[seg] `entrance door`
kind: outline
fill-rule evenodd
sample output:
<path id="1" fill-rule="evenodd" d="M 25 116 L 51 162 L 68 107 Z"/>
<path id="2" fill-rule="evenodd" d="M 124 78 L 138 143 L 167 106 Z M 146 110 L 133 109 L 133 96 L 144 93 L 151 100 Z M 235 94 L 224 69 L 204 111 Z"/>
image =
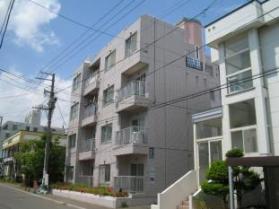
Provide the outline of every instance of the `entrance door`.
<path id="1" fill-rule="evenodd" d="M 199 164 L 199 180 L 201 184 L 205 179 L 207 177 L 205 176 L 208 169 L 211 163 L 218 160 L 222 160 L 222 156 L 221 141 L 215 141 L 209 140 L 207 141 L 199 142 L 198 145 Z"/>

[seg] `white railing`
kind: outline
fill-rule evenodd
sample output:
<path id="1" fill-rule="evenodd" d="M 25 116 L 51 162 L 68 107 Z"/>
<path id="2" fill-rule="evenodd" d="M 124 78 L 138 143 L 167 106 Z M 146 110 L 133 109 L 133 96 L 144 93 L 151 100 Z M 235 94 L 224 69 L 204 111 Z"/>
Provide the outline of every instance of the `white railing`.
<path id="1" fill-rule="evenodd" d="M 124 191 L 131 193 L 140 193 L 144 191 L 144 177 L 142 176 L 117 176 L 115 177 L 114 178 L 114 189 L 117 191 L 121 190 Z"/>
<path id="2" fill-rule="evenodd" d="M 116 143 L 117 145 L 134 144 L 145 144 L 147 143 L 144 131 L 143 130 L 139 130 L 138 127 L 134 127 L 133 126 L 129 127 L 122 129 L 116 133 Z"/>
<path id="3" fill-rule="evenodd" d="M 119 90 L 118 95 L 118 101 L 121 101 L 131 96 L 145 96 L 145 81 L 139 81 L 135 80 L 130 82 L 129 83 Z"/>
<path id="4" fill-rule="evenodd" d="M 91 139 L 87 139 L 82 141 L 81 143 L 80 152 L 85 152 L 94 151 L 95 149 L 95 139 L 93 138 Z"/>
<path id="5" fill-rule="evenodd" d="M 84 110 L 83 116 L 83 120 L 84 119 L 91 116 L 96 114 L 97 110 L 97 106 L 95 104 L 91 104 L 87 106 L 86 106 Z"/>
<path id="6" fill-rule="evenodd" d="M 94 72 L 96 73 L 90 73 L 86 79 L 85 78 L 84 87 L 86 88 L 90 85 L 96 81 L 97 81 L 99 73 L 98 75 L 98 72 Z"/>
<path id="7" fill-rule="evenodd" d="M 197 174 L 195 170 L 191 170 L 167 188 L 162 192 L 158 194 L 158 205 L 152 205 L 151 209 L 175 209 L 181 202 L 183 200 L 198 190 L 197 179 Z"/>

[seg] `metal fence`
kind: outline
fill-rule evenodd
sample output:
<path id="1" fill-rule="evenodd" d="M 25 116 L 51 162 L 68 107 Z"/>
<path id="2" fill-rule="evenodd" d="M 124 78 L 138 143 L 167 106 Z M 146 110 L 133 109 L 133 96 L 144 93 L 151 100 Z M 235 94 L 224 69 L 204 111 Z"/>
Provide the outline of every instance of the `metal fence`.
<path id="1" fill-rule="evenodd" d="M 115 177 L 114 178 L 114 186 L 116 191 L 118 191 L 120 190 L 132 193 L 139 193 L 144 191 L 144 177 L 142 176 L 117 176 Z"/>

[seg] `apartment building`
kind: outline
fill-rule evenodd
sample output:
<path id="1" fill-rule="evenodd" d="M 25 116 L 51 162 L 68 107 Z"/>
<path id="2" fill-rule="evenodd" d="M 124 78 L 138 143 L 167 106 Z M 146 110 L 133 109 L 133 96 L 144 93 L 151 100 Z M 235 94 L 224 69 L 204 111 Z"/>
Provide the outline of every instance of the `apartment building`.
<path id="1" fill-rule="evenodd" d="M 279 23 L 278 19 L 279 15 L 279 2 L 275 0 L 267 1 L 251 1 L 206 26 L 206 40 L 212 51 L 212 60 L 219 63 L 220 73 L 220 84 L 227 87 L 221 90 L 222 100 L 222 107 L 194 115 L 195 129 L 194 139 L 196 146 L 196 161 L 197 168 L 200 168 L 200 173 L 204 173 L 204 169 L 215 159 L 222 159 L 227 151 L 234 147 L 241 148 L 244 152 L 246 156 L 256 156 L 279 155 L 279 133 L 278 124 L 279 118 L 278 109 L 279 105 L 278 101 L 278 69 L 279 63 L 278 54 L 279 44 L 278 40 L 279 28 Z M 230 21 L 232 27 L 226 27 Z"/>
<path id="2" fill-rule="evenodd" d="M 182 97 L 219 85 L 219 73 L 217 66 L 211 64 L 203 51 L 197 50 L 202 44 L 202 36 L 203 28 L 197 20 L 183 19 L 178 25 L 172 25 L 150 16 L 142 16 L 134 23 L 122 31 L 97 54 L 93 59 L 87 60 L 79 67 L 73 80 L 72 97 L 66 157 L 66 170 L 65 181 L 79 183 L 85 183 L 92 186 L 104 185 L 112 187 L 116 190 L 123 190 L 135 194 L 140 193 L 152 198 L 193 166 L 192 114 L 216 105 L 219 96 L 212 94 L 199 97 L 195 100 L 187 101 Z M 182 99 L 172 104 L 173 99 Z"/>
<path id="3" fill-rule="evenodd" d="M 44 131 L 45 127 L 43 127 L 40 125 L 41 121 L 41 111 L 39 110 L 31 110 L 26 116 L 24 122 L 8 121 L 4 122 L 0 127 L 0 159 L 2 156 L 2 144 L 4 140 L 15 134 L 19 131 L 21 130 L 32 131 Z"/>
<path id="4" fill-rule="evenodd" d="M 2 149 L 3 167 L 3 176 L 18 180 L 22 178 L 20 170 L 20 165 L 19 165 L 14 157 L 17 152 L 19 152 L 19 145 L 21 142 L 25 142 L 31 140 L 40 140 L 43 135 L 46 131 L 31 131 L 21 130 L 14 134 L 3 141 Z M 52 135 L 53 140 L 59 139 L 59 145 L 65 147 L 66 145 L 66 136 L 63 131 L 59 130 L 55 130 Z"/>
<path id="5" fill-rule="evenodd" d="M 194 161 L 194 168 L 160 194 L 158 194 L 158 205 L 152 205 L 152 209 L 184 208 L 186 198 L 199 195 L 200 191 L 200 185 L 205 179 L 206 172 L 212 162 L 224 159 L 227 151 L 237 147 L 244 151 L 244 157 L 233 165 L 257 166 L 256 170 L 264 177 L 265 185 L 265 195 L 245 197 L 245 200 L 254 206 L 267 204 L 267 208 L 279 208 L 278 184 L 279 170 L 278 156 L 279 152 L 279 90 L 279 78 L 278 74 L 279 68 L 279 0 L 251 0 L 246 3 L 205 26 L 206 43 L 211 49 L 212 62 L 219 65 L 220 77 L 221 105 L 208 110 L 196 113 L 192 115 L 193 127 Z M 231 209 L 234 202 L 231 200 Z M 265 197 L 265 202 L 260 202 Z M 189 204 L 189 209 L 194 205 Z M 233 193 L 229 198 L 233 199 Z M 248 163 L 242 165 L 244 161 Z"/>

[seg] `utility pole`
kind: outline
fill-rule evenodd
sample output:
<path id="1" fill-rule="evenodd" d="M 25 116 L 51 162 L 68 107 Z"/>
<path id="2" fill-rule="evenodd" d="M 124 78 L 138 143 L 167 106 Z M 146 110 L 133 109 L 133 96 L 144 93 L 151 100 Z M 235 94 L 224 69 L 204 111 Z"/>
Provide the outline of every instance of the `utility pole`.
<path id="1" fill-rule="evenodd" d="M 42 182 L 41 189 L 46 190 L 48 190 L 49 181 L 48 166 L 49 162 L 49 158 L 50 142 L 52 138 L 52 132 L 51 125 L 53 113 L 55 108 L 55 104 L 57 100 L 57 99 L 55 96 L 54 88 L 55 86 L 55 74 L 53 73 L 49 73 L 43 72 L 42 73 L 48 75 L 46 76 L 51 76 L 51 79 L 46 78 L 42 78 L 40 77 L 36 79 L 51 81 L 50 91 L 45 89 L 44 92 L 45 96 L 47 93 L 49 96 L 49 98 L 47 106 L 42 106 L 36 107 L 36 108 L 49 111 L 48 112 L 47 121 L 47 135 L 45 145 L 44 167 L 43 170 L 43 177 Z"/>

